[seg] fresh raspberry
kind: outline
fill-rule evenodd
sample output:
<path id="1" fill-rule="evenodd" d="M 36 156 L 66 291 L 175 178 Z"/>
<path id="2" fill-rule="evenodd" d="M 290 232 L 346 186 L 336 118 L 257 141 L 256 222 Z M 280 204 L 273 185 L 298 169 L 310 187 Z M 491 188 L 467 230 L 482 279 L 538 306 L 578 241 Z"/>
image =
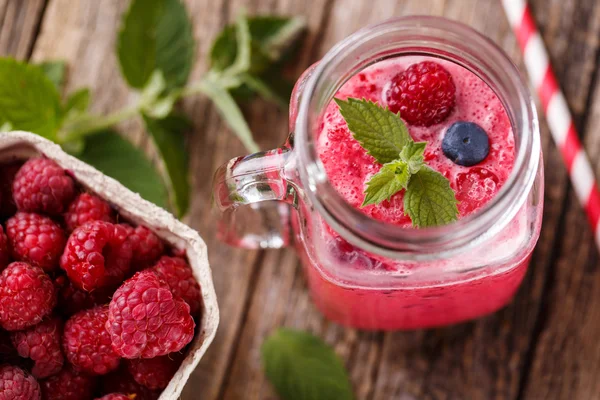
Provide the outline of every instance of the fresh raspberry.
<path id="1" fill-rule="evenodd" d="M 40 267 L 46 271 L 52 271 L 58 266 L 59 260 L 65 245 L 66 239 L 62 228 L 48 217 L 33 213 L 19 212 L 7 221 L 6 226 L 7 235 L 11 245 L 13 257 L 17 260 L 27 262 L 33 265 Z"/>
<path id="2" fill-rule="evenodd" d="M 13 184 L 13 197 L 19 211 L 34 212 L 39 212 L 51 215 L 58 215 L 65 211 L 68 205 L 74 197 L 75 191 L 74 182 L 57 163 L 52 160 L 44 158 L 35 158 L 27 161 L 16 174 Z"/>
<path id="3" fill-rule="evenodd" d="M 66 365 L 58 374 L 40 382 L 43 400 L 85 400 L 91 398 L 95 385 L 95 378 L 77 371 L 72 366 Z"/>
<path id="4" fill-rule="evenodd" d="M 59 265 L 66 271 L 69 278 L 76 286 L 84 290 L 89 291 L 104 286 L 118 285 L 125 277 L 129 271 L 132 254 L 132 245 L 127 239 L 128 229 L 123 225 L 117 225 L 102 221 L 92 221 L 75 229 L 69 238 Z"/>
<path id="5" fill-rule="evenodd" d="M 12 262 L 0 275 L 0 326 L 9 331 L 22 330 L 37 324 L 46 316 L 50 314 L 56 303 L 56 295 L 54 286 L 51 280 L 41 268 L 22 262 Z"/>
<path id="6" fill-rule="evenodd" d="M 63 340 L 63 350 L 68 361 L 76 367 L 87 373 L 94 375 L 103 375 L 115 369 L 119 366 L 120 358 L 112 349 L 110 336 L 105 328 L 108 314 L 108 306 L 101 306 L 89 310 L 85 310 L 74 315 L 65 324 Z"/>
<path id="7" fill-rule="evenodd" d="M 94 195 L 87 193 L 82 193 L 70 204 L 67 211 L 64 216 L 66 226 L 69 232 L 73 231 L 77 227 L 81 226 L 90 221 L 94 221 L 98 220 L 113 223 L 115 219 L 113 211 L 108 203 L 102 199 Z"/>
<path id="8" fill-rule="evenodd" d="M 149 229 L 143 226 L 138 226 L 135 228 L 130 228 L 129 239 L 132 244 L 133 248 L 132 269 L 136 272 L 147 268 L 153 265 L 164 252 L 164 244 L 160 238 Z"/>
<path id="9" fill-rule="evenodd" d="M 193 339 L 195 323 L 190 314 L 190 307 L 184 300 L 172 294 L 168 285 L 157 276 L 153 271 L 146 270 L 137 273 L 116 290 L 109 305 L 109 313 L 106 328 L 110 334 L 114 350 L 124 358 L 151 358 L 179 351 Z"/>
<path id="10" fill-rule="evenodd" d="M 32 359 L 35 363 L 32 369 L 32 374 L 37 378 L 45 378 L 58 373 L 62 368 L 64 360 L 61 350 L 60 342 L 62 329 L 62 323 L 56 316 L 55 318 L 47 319 L 29 329 L 11 333 L 11 341 L 21 357 Z"/>
<path id="11" fill-rule="evenodd" d="M 107 288 L 101 288 L 88 292 L 76 287 L 64 276 L 59 276 L 54 281 L 58 291 L 58 308 L 65 316 L 71 316 L 77 312 L 92 308 L 96 306 L 108 303 L 112 294 L 111 290 Z"/>
<path id="12" fill-rule="evenodd" d="M 41 394 L 40 387 L 35 378 L 27 373 L 23 370 L 17 367 L 9 365 L 0 366 L 0 400 L 41 400 Z"/>
<path id="13" fill-rule="evenodd" d="M 116 393 L 122 393 L 137 400 L 157 400 L 160 394 L 160 391 L 155 391 L 137 383 L 130 374 L 127 368 L 124 365 L 123 367 L 102 377 L 102 384 L 103 394 Z"/>
<path id="14" fill-rule="evenodd" d="M 201 310 L 201 290 L 199 285 L 193 276 L 192 269 L 183 258 L 163 256 L 152 269 L 157 275 L 169 285 L 174 296 L 180 297 L 186 301 L 190 307 L 191 314 L 195 316 Z"/>
<path id="15" fill-rule="evenodd" d="M 449 72 L 439 64 L 431 61 L 427 61 L 411 65 L 408 69 L 392 78 L 391 84 L 385 93 L 385 99 L 390 110 L 395 113 L 400 112 L 401 117 L 410 124 L 420 126 L 430 126 L 441 122 L 446 119 L 455 106 L 455 85 Z"/>
<path id="16" fill-rule="evenodd" d="M 177 371 L 184 357 L 182 353 L 175 353 L 164 356 L 161 356 L 149 359 L 140 359 L 126 360 L 126 364 L 132 376 L 136 382 L 149 388 L 154 390 L 159 389 L 164 389 Z"/>
<path id="17" fill-rule="evenodd" d="M 22 165 L 21 161 L 0 165 L 0 218 L 5 218 L 13 215 L 16 213 L 17 209 L 13 199 L 12 190 L 13 181 L 16 174 Z"/>
<path id="18" fill-rule="evenodd" d="M 96 399 L 97 400 L 132 400 L 132 398 L 127 396 L 127 395 L 120 393 L 112 393 Z"/>
<path id="19" fill-rule="evenodd" d="M 0 271 L 2 271 L 8 264 L 10 260 L 10 250 L 8 238 L 5 233 L 1 225 L 0 226 Z"/>

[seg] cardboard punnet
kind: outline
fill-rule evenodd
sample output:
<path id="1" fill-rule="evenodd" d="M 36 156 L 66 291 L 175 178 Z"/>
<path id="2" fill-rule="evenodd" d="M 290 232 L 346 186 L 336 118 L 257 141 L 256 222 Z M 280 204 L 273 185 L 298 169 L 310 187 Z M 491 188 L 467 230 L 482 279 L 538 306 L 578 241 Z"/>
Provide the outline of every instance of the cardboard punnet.
<path id="1" fill-rule="evenodd" d="M 158 400 L 177 399 L 192 372 L 213 340 L 219 323 L 219 312 L 210 267 L 208 262 L 206 245 L 197 232 L 179 221 L 172 215 L 166 211 L 143 199 L 116 181 L 81 161 L 67 154 L 57 145 L 39 136 L 26 132 L 16 131 L 12 132 L 0 133 L 0 162 L 34 157 L 42 155 L 55 161 L 71 175 L 84 188 L 109 202 L 124 218 L 136 224 L 142 224 L 153 230 L 163 240 L 176 248 L 185 250 L 195 277 L 201 286 L 203 303 L 201 320 L 187 355 L 181 366 Z"/>

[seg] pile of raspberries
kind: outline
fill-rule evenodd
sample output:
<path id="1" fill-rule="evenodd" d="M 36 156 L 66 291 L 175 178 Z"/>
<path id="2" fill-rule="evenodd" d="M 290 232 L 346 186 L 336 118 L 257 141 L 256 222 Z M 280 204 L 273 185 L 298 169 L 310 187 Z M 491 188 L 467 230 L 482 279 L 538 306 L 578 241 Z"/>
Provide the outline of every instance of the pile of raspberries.
<path id="1" fill-rule="evenodd" d="M 148 227 L 126 224 L 105 200 L 82 190 L 62 168 L 49 158 L 33 158 L 24 163 L 18 162 L 0 165 L 0 315 L 0 400 L 50 400 L 125 399 L 146 400 L 157 399 L 181 364 L 187 347 L 194 337 L 195 322 L 201 317 L 201 290 L 183 254 L 167 247 Z"/>

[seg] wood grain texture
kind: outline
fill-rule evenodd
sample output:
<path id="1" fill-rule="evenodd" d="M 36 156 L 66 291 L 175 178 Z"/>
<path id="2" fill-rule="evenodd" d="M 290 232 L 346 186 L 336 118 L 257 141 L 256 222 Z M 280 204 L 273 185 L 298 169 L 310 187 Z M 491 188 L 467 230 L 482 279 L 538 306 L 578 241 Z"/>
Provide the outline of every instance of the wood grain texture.
<path id="1" fill-rule="evenodd" d="M 0 55 L 5 56 L 9 55 L 21 60 L 29 58 L 33 44 L 36 38 L 40 21 L 46 2 L 45 0 L 0 0 Z"/>
<path id="2" fill-rule="evenodd" d="M 230 400 L 277 399 L 261 371 L 260 346 L 267 335 L 280 326 L 309 330 L 333 345 L 348 367 L 358 399 L 388 400 L 441 399 L 591 399 L 599 397 L 600 386 L 596 378 L 600 364 L 600 317 L 594 305 L 600 300 L 598 258 L 585 218 L 570 189 L 567 175 L 542 118 L 541 123 L 546 172 L 544 227 L 529 272 L 513 303 L 502 311 L 477 321 L 442 329 L 397 333 L 367 333 L 343 328 L 325 320 L 313 306 L 297 259 L 291 250 L 261 252 L 232 249 L 215 239 L 216 217 L 211 211 L 211 174 L 221 163 L 247 152 L 222 121 L 208 100 L 200 96 L 185 100 L 183 110 L 193 118 L 195 128 L 188 138 L 188 148 L 191 155 L 193 195 L 188 221 L 207 241 L 221 313 L 221 324 L 217 338 L 186 387 L 183 399 Z M 70 64 L 66 92 L 88 85 L 93 91 L 92 110 L 104 114 L 135 101 L 135 94 L 128 90 L 120 75 L 113 48 L 120 16 L 129 2 L 120 0 L 47 0 L 0 0 L 0 53 L 37 60 L 64 59 Z M 331 46 L 359 28 L 394 15 L 423 14 L 441 15 L 468 23 L 497 42 L 520 66 L 522 59 L 498 1 L 483 0 L 368 0 L 185 0 L 194 22 L 194 35 L 198 44 L 191 80 L 200 78 L 208 67 L 206 61 L 211 42 L 224 25 L 232 20 L 243 6 L 250 14 L 271 13 L 306 16 L 311 31 L 295 65 L 295 75 L 321 57 Z M 535 0 L 530 2 L 569 102 L 593 159 L 600 160 L 600 90 L 599 67 L 600 5 L 594 0 Z M 261 148 L 277 147 L 287 136 L 287 112 L 259 101 L 243 107 Z M 121 130 L 153 155 L 153 148 L 137 119 L 120 125 Z M 600 175 L 600 161 L 595 164 Z"/>
<path id="3" fill-rule="evenodd" d="M 600 346 L 596 338 L 600 335 L 600 316 L 597 305 L 600 300 L 600 277 L 598 253 L 585 216 L 572 190 L 566 199 L 565 215 L 558 231 L 553 267 L 547 283 L 548 288 L 544 301 L 537 340 L 532 349 L 532 362 L 522 399 L 596 399 L 600 394 L 600 384 L 597 379 L 600 368 Z M 576 14 L 571 22 L 556 12 L 541 15 L 553 32 L 545 32 L 545 36 L 561 36 L 560 32 L 569 32 L 567 42 L 562 46 L 553 47 L 553 59 L 569 60 L 563 68 L 561 83 L 569 98 L 569 102 L 575 113 L 585 147 L 595 166 L 596 174 L 600 173 L 600 137 L 597 126 L 600 122 L 600 73 L 598 66 L 600 51 L 599 41 L 600 5 L 596 1 L 583 2 L 569 11 Z M 587 98 L 576 92 L 583 87 L 589 87 Z M 575 57 L 579 59 L 576 63 L 570 59 Z M 540 10 L 545 6 L 540 3 Z"/>

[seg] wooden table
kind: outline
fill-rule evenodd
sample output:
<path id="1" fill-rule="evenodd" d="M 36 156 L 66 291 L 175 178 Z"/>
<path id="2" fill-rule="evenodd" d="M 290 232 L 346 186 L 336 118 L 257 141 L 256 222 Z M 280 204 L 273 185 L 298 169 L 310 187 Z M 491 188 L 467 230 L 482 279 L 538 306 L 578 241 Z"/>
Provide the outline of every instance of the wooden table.
<path id="1" fill-rule="evenodd" d="M 543 231 L 526 279 L 512 304 L 491 317 L 449 328 L 405 333 L 366 333 L 342 328 L 323 319 L 311 303 L 297 259 L 291 251 L 249 251 L 229 249 L 214 239 L 215 219 L 210 210 L 210 175 L 217 166 L 245 151 L 204 97 L 188 99 L 183 106 L 195 123 L 195 131 L 189 138 L 194 196 L 188 222 L 207 240 L 221 311 L 221 323 L 217 338 L 186 387 L 184 399 L 276 399 L 261 371 L 259 348 L 266 335 L 281 325 L 308 330 L 327 340 L 345 360 L 359 399 L 580 399 L 600 399 L 600 297 L 600 267 L 592 236 L 544 121 L 541 121 L 546 170 L 546 205 Z M 121 78 L 113 49 L 119 18 L 129 2 L 124 0 L 0 0 L 0 53 L 33 60 L 64 59 L 71 64 L 67 89 L 90 85 L 93 91 L 93 111 L 108 112 L 133 100 Z M 297 74 L 322 55 L 336 42 L 363 26 L 394 15 L 435 14 L 463 21 L 488 35 L 522 65 L 522 59 L 498 0 L 186 0 L 193 19 L 199 59 L 191 79 L 199 78 L 206 69 L 205 58 L 214 35 L 244 6 L 252 13 L 275 13 L 307 16 L 311 32 L 298 61 Z M 534 0 L 531 4 L 588 152 L 600 173 L 600 2 L 593 0 Z M 274 148 L 286 138 L 287 115 L 272 106 L 256 102 L 244 110 L 262 148 Z M 133 140 L 153 152 L 138 120 L 121 126 Z"/>

